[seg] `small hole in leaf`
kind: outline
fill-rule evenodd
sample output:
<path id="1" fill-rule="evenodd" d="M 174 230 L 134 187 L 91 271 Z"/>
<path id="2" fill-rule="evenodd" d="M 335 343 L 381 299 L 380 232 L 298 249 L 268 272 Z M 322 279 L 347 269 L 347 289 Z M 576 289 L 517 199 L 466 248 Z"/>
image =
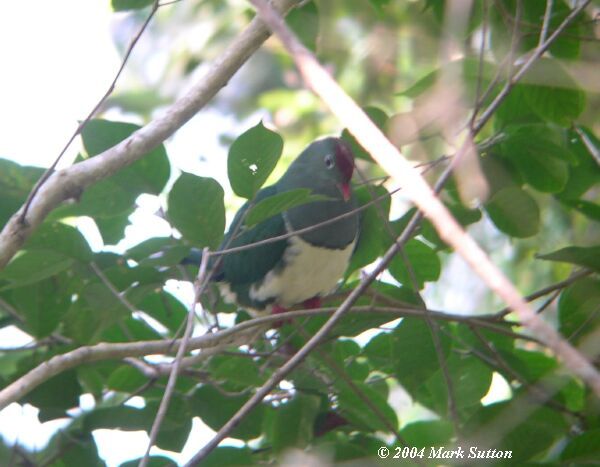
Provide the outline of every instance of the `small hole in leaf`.
<path id="1" fill-rule="evenodd" d="M 258 168 L 259 167 L 255 164 L 251 164 L 249 167 L 249 168 L 252 172 L 254 174 L 257 172 Z"/>

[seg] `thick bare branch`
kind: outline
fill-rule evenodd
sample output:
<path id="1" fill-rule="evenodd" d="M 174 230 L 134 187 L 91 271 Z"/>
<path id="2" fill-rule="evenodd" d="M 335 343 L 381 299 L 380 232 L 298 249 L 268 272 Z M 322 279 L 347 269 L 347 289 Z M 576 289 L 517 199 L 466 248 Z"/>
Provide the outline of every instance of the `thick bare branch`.
<path id="1" fill-rule="evenodd" d="M 330 109 L 388 174 L 405 189 L 410 198 L 433 224 L 442 239 L 455 249 L 496 294 L 504 300 L 518 315 L 523 325 L 555 352 L 568 369 L 584 381 L 600 396 L 600 374 L 591 363 L 534 312 L 508 278 L 492 263 L 487 255 L 475 241 L 465 232 L 422 177 L 390 142 L 353 100 L 346 94 L 306 48 L 297 39 L 285 24 L 277 12 L 267 3 L 261 0 L 251 0 L 264 20 L 280 39 L 294 60 L 307 85 Z M 530 66 L 550 45 L 550 39 L 555 38 L 588 2 L 584 2 L 578 8 L 573 10 L 542 46 L 538 48 L 526 63 Z M 509 83 L 514 83 L 526 72 L 522 66 Z"/>
<path id="2" fill-rule="evenodd" d="M 59 162 L 75 139 L 81 132 L 88 123 L 97 113 L 115 89 L 117 82 L 122 74 L 134 48 L 151 21 L 160 6 L 158 0 L 155 0 L 146 19 L 136 34 L 131 41 L 125 53 L 120 66 L 112 81 L 103 95 L 84 120 L 80 122 L 75 130 L 55 160 L 39 179 L 31 191 L 21 211 L 21 222 L 25 222 L 27 213 L 29 208 L 40 188 L 52 174 Z"/>
<path id="3" fill-rule="evenodd" d="M 124 359 L 128 357 L 138 357 L 155 354 L 166 354 L 177 350 L 183 339 L 120 343 L 103 343 L 80 347 L 72 351 L 54 357 L 36 367 L 0 391 L 0 409 L 13 402 L 17 401 L 43 382 L 60 373 L 86 363 L 114 359 Z M 256 333 L 256 329 L 274 322 L 308 316 L 334 313 L 336 308 L 329 308 L 291 311 L 275 315 L 263 316 L 252 319 L 223 330 L 190 339 L 185 351 L 202 349 L 200 354 L 183 359 L 182 366 L 187 367 L 196 363 L 208 355 L 212 355 L 226 347 L 247 344 Z M 409 316 L 424 319 L 426 314 L 437 320 L 458 322 L 480 327 L 518 339 L 539 342 L 534 338 L 511 331 L 493 316 L 482 318 L 406 306 L 393 305 L 395 306 L 355 306 L 349 312 L 362 314 L 384 313 L 394 318 Z M 384 257 L 373 278 L 381 272 L 395 253 L 389 252 Z M 410 235 L 404 235 L 407 239 Z"/>
<path id="4" fill-rule="evenodd" d="M 119 359 L 155 354 L 167 354 L 178 349 L 182 343 L 182 339 L 176 340 L 160 340 L 139 342 L 117 343 L 101 343 L 89 346 L 83 346 L 66 353 L 58 355 L 34 368 L 24 375 L 4 388 L 0 392 L 0 410 L 13 402 L 17 401 L 41 384 L 52 377 L 65 371 L 83 364 L 104 360 Z M 240 345 L 247 342 L 248 334 L 254 335 L 256 326 L 265 322 L 258 320 L 252 320 L 234 327 L 190 339 L 185 351 L 200 349 L 210 352 L 215 348 L 219 348 L 231 345 Z M 274 317 L 273 321 L 280 318 Z"/>
<path id="5" fill-rule="evenodd" d="M 46 216 L 64 200 L 79 196 L 86 187 L 113 174 L 142 157 L 170 136 L 204 107 L 269 36 L 268 30 L 260 19 L 254 18 L 245 30 L 239 34 L 196 85 L 162 114 L 115 146 L 94 157 L 52 174 L 39 189 L 29 206 L 25 218 L 21 218 L 25 208 L 21 207 L 11 218 L 0 233 L 0 270 L 6 265 L 35 229 L 42 223 Z M 296 2 L 292 0 L 279 0 L 275 2 L 280 11 L 287 10 Z"/>

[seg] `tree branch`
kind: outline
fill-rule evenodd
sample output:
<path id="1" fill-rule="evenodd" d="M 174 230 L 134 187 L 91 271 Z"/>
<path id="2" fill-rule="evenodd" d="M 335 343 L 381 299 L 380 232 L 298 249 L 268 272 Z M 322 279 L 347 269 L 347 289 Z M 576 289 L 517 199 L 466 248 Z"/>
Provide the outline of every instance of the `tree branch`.
<path id="1" fill-rule="evenodd" d="M 496 110 L 515 84 L 521 79 L 530 68 L 546 51 L 570 23 L 587 7 L 591 0 L 585 0 L 575 8 L 571 12 L 548 38 L 537 47 L 526 61 L 521 67 L 508 81 L 492 102 L 483 113 L 479 120 L 474 126 L 473 130 L 475 133 L 479 132 L 491 117 Z"/>
<path id="2" fill-rule="evenodd" d="M 158 435 L 163 420 L 166 415 L 170 400 L 173 393 L 186 348 L 193 331 L 193 327 L 195 314 L 195 309 L 208 282 L 209 276 L 207 269 L 210 255 L 206 247 L 203 252 L 202 258 L 194 288 L 195 290 L 194 299 L 189 309 L 184 333 L 169 375 L 168 382 L 150 432 L 149 439 L 146 451 L 139 464 L 139 467 L 146 467 L 149 461 L 150 449 L 154 444 Z"/>
<path id="3" fill-rule="evenodd" d="M 60 373 L 83 364 L 112 359 L 124 359 L 128 357 L 138 357 L 154 354 L 167 354 L 180 348 L 183 339 L 171 340 L 162 340 L 120 343 L 103 343 L 80 347 L 69 352 L 55 356 L 39 365 L 0 391 L 0 409 L 13 402 L 17 401 L 48 379 Z M 334 313 L 336 308 L 326 308 L 291 311 L 275 315 L 261 316 L 238 324 L 232 327 L 190 339 L 185 351 L 201 349 L 201 353 L 192 357 L 184 358 L 181 365 L 187 367 L 196 363 L 208 354 L 213 354 L 226 346 L 236 346 L 248 343 L 248 337 L 254 336 L 257 328 L 283 320 Z M 474 317 L 431 310 L 427 310 L 429 316 L 437 320 L 458 322 L 483 328 L 515 338 L 540 343 L 535 338 L 514 332 L 504 326 L 493 317 Z M 409 316 L 424 319 L 426 311 L 421 308 L 396 305 L 392 306 L 356 306 L 348 311 L 352 313 L 365 314 L 379 313 L 394 316 L 390 319 Z M 384 270 L 393 255 L 394 245 L 384 257 L 372 279 Z M 161 364 L 159 371 L 161 376 L 170 370 L 170 365 Z M 519 323 L 506 323 L 510 325 L 516 325 Z"/>
<path id="4" fill-rule="evenodd" d="M 21 212 L 20 221 L 26 223 L 26 216 L 30 205 L 41 187 L 48 179 L 55 169 L 61 159 L 75 139 L 98 111 L 115 89 L 116 84 L 122 73 L 135 46 L 150 23 L 157 11 L 160 5 L 158 0 L 154 0 L 150 12 L 140 28 L 131 41 L 125 53 L 120 66 L 113 80 L 104 94 L 87 116 L 83 121 L 81 121 L 51 166 L 44 172 L 31 191 Z"/>
<path id="5" fill-rule="evenodd" d="M 259 18 L 255 17 L 244 31 L 240 33 L 195 86 L 162 114 L 118 144 L 96 156 L 65 169 L 52 173 L 40 188 L 28 207 L 24 219 L 25 206 L 21 207 L 6 224 L 0 234 L 0 271 L 6 265 L 31 234 L 43 221 L 50 212 L 66 199 L 77 196 L 90 185 L 108 177 L 142 157 L 170 136 L 203 108 L 271 34 Z M 288 11 L 296 0 L 278 0 L 274 2 L 280 11 Z"/>
<path id="6" fill-rule="evenodd" d="M 294 60 L 307 85 L 330 109 L 388 174 L 404 188 L 411 199 L 434 225 L 442 239 L 455 249 L 498 296 L 502 298 L 519 316 L 522 324 L 554 351 L 568 369 L 584 381 L 600 396 L 600 375 L 593 365 L 535 313 L 508 279 L 490 260 L 486 253 L 462 228 L 436 196 L 433 191 L 421 176 L 373 123 L 354 101 L 347 95 L 287 27 L 277 12 L 263 0 L 251 0 L 260 15 L 280 39 Z M 513 84 L 524 75 L 529 66 L 549 47 L 551 43 L 587 4 L 588 0 L 573 10 L 542 46 L 538 48 L 507 84 Z M 495 107 L 489 107 L 477 124 L 481 125 L 491 114 Z M 342 308 L 341 306 L 323 329 L 329 324 Z"/>

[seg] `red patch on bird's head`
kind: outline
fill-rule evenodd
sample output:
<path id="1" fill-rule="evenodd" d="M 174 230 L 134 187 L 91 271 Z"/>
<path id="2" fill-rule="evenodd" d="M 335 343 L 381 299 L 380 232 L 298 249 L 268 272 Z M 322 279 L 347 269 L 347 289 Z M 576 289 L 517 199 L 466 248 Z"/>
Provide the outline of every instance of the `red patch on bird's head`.
<path id="1" fill-rule="evenodd" d="M 351 180 L 354 168 L 354 156 L 350 148 L 346 143 L 339 139 L 336 143 L 335 152 L 336 163 L 338 170 L 342 173 L 343 179 L 347 184 Z"/>

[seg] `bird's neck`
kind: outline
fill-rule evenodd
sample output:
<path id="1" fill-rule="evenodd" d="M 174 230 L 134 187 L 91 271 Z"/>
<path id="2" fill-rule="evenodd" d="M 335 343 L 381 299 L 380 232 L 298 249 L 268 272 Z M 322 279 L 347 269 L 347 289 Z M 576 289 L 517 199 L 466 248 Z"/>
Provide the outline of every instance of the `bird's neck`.
<path id="1" fill-rule="evenodd" d="M 356 206 L 352 198 L 349 202 L 333 200 L 308 203 L 289 210 L 285 213 L 287 228 L 295 231 L 317 225 L 341 215 L 349 213 Z M 355 240 L 358 224 L 358 219 L 356 213 L 331 223 L 320 226 L 311 231 L 300 234 L 302 239 L 316 246 L 338 249 L 344 248 Z"/>

